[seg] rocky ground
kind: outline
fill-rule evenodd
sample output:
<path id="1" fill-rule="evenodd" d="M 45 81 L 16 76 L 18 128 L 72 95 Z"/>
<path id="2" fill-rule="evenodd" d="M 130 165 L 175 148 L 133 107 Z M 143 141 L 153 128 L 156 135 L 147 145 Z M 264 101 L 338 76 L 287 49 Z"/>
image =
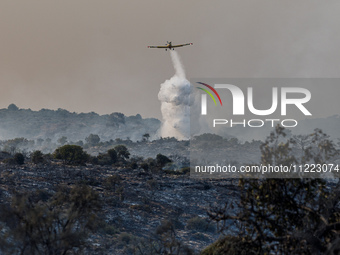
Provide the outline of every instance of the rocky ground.
<path id="1" fill-rule="evenodd" d="M 102 230 L 91 236 L 90 241 L 97 254 L 129 254 L 132 244 L 142 240 L 149 240 L 164 220 L 171 220 L 175 222 L 177 239 L 197 252 L 201 251 L 205 247 L 215 241 L 218 237 L 216 226 L 212 223 L 203 230 L 193 224 L 195 218 L 199 223 L 204 221 L 199 221 L 207 218 L 207 210 L 211 204 L 222 203 L 228 199 L 237 197 L 237 189 L 235 183 L 229 180 L 198 180 L 192 179 L 187 175 L 180 175 L 160 173 L 154 174 L 148 173 L 141 169 L 115 168 L 111 166 L 66 166 L 54 161 L 44 165 L 36 165 L 28 162 L 21 166 L 11 166 L 0 163 L 0 199 L 2 203 L 11 196 L 13 190 L 24 192 L 38 190 L 54 193 L 59 185 L 65 185 L 70 186 L 81 183 L 89 185 L 98 192 L 103 202 L 102 217 L 105 223 Z M 110 176 L 116 176 L 118 181 L 108 186 L 107 181 Z"/>

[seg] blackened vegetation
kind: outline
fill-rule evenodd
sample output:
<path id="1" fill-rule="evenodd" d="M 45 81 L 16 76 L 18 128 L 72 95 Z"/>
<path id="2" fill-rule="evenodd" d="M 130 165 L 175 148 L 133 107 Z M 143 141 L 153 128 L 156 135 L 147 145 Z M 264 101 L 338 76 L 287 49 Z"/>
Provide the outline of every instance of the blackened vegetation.
<path id="1" fill-rule="evenodd" d="M 227 200 L 224 205 L 216 204 L 209 209 L 208 213 L 211 220 L 218 223 L 219 231 L 225 234 L 223 238 L 204 250 L 203 254 L 333 254 L 340 254 L 340 206 L 339 202 L 340 194 L 340 185 L 337 179 L 327 180 L 315 178 L 295 179 L 240 179 L 238 186 L 240 190 L 239 199 L 233 201 Z M 312 162 L 318 164 L 326 163 L 328 159 L 338 157 L 339 153 L 328 137 L 319 130 L 308 136 L 302 136 L 285 139 L 286 134 L 283 128 L 277 127 L 261 147 L 263 164 L 286 165 L 293 163 L 300 163 Z M 297 148 L 302 149 L 302 153 L 297 153 Z"/>
<path id="2" fill-rule="evenodd" d="M 84 155 L 84 151 L 77 146 L 63 145 L 52 154 L 44 154 L 39 150 L 25 156 L 24 165 L 1 163 L 0 168 L 0 199 L 1 203 L 0 232 L 0 253 L 11 254 L 196 254 L 204 247 L 216 239 L 215 227 L 208 223 L 206 217 L 206 209 L 211 201 L 216 199 L 216 193 L 221 194 L 231 192 L 223 187 L 231 185 L 229 180 L 215 185 L 209 181 L 191 180 L 188 175 L 187 167 L 175 170 L 164 170 L 163 167 L 173 164 L 171 158 L 160 153 L 154 158 L 144 158 L 132 156 L 125 145 L 118 145 L 96 156 Z M 14 157 L 4 152 L 3 156 Z M 206 230 L 199 227 L 209 225 Z M 205 187 L 209 187 L 208 193 Z"/>
<path id="3" fill-rule="evenodd" d="M 276 179 L 234 179 L 206 180 L 190 179 L 188 161 L 184 156 L 188 151 L 188 141 L 178 141 L 172 137 L 151 141 L 148 136 L 142 136 L 141 141 L 133 142 L 129 139 L 117 139 L 113 141 L 102 141 L 92 134 L 85 142 L 84 146 L 69 143 L 69 139 L 61 139 L 59 147 L 50 154 L 38 150 L 31 153 L 14 150 L 0 153 L 1 162 L 0 169 L 0 253 L 9 254 L 137 254 L 141 255 L 162 254 L 203 254 L 207 255 L 238 254 L 339 254 L 340 226 L 340 188 L 336 179 L 328 180 L 318 178 Z M 205 134 L 195 138 L 198 145 L 207 147 L 212 139 L 218 144 L 217 152 L 227 147 L 226 157 L 227 161 L 239 161 L 246 154 L 249 158 L 261 160 L 262 164 L 281 165 L 311 163 L 321 163 L 338 160 L 339 152 L 331 140 L 320 129 L 307 136 L 292 136 L 284 129 L 278 126 L 265 142 L 253 141 L 242 144 L 235 138 L 225 139 L 219 136 Z M 153 157 L 143 157 L 133 152 L 145 149 L 153 152 Z M 24 139 L 12 140 L 7 144 L 31 143 Z"/>
<path id="4" fill-rule="evenodd" d="M 94 231 L 97 225 L 100 207 L 100 200 L 97 192 L 93 191 L 89 186 L 79 185 L 71 188 L 61 186 L 53 195 L 47 192 L 40 191 L 24 193 L 14 193 L 10 202 L 1 205 L 1 220 L 3 232 L 1 250 L 7 254 L 82 254 L 88 247 L 87 239 L 90 233 Z"/>

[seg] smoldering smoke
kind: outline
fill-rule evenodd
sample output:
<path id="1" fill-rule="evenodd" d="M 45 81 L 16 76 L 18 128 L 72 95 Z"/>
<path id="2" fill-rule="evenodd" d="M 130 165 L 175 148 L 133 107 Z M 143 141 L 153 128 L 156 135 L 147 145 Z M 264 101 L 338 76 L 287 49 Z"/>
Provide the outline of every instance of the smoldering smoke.
<path id="1" fill-rule="evenodd" d="M 186 78 L 184 69 L 179 56 L 176 51 L 170 51 L 172 61 L 175 71 L 175 75 L 171 78 L 160 85 L 160 90 L 157 98 L 161 101 L 162 125 L 160 129 L 160 137 L 174 137 L 180 140 L 185 140 L 190 138 L 190 96 L 192 89 L 190 83 Z"/>

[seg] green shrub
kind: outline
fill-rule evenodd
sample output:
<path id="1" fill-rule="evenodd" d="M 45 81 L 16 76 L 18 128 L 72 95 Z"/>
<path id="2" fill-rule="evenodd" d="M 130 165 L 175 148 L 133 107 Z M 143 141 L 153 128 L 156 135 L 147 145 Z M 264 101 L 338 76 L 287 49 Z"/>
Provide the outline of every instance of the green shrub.
<path id="1" fill-rule="evenodd" d="M 44 162 L 43 153 L 39 150 L 35 151 L 31 154 L 32 163 L 33 162 L 35 164 L 43 163 Z"/>
<path id="2" fill-rule="evenodd" d="M 143 171 L 148 171 L 149 169 L 149 165 L 145 162 L 144 161 L 141 165 L 141 168 L 145 170 Z"/>
<path id="3" fill-rule="evenodd" d="M 20 165 L 24 164 L 25 158 L 23 154 L 21 153 L 17 153 L 13 156 L 15 157 L 13 158 L 15 163 L 19 165 Z"/>
<path id="4" fill-rule="evenodd" d="M 93 159 L 92 162 L 95 162 L 96 161 L 96 164 L 103 165 L 111 165 L 112 163 L 112 161 L 108 154 L 99 154 L 96 158 L 96 160 L 94 161 Z"/>
<path id="5" fill-rule="evenodd" d="M 157 154 L 156 159 L 157 165 L 161 167 L 163 167 L 168 163 L 173 162 L 166 156 L 161 154 Z"/>
<path id="6" fill-rule="evenodd" d="M 25 158 L 22 153 L 16 153 L 12 158 L 8 158 L 3 160 L 4 163 L 11 165 L 20 165 L 24 164 Z"/>
<path id="7" fill-rule="evenodd" d="M 138 164 L 135 162 L 131 162 L 130 167 L 132 169 L 137 169 L 138 168 Z"/>
<path id="8" fill-rule="evenodd" d="M 79 165 L 84 165 L 89 158 L 89 155 L 85 152 L 84 152 L 82 147 L 77 145 L 64 145 L 64 146 L 57 148 L 54 153 L 53 152 L 55 158 L 58 159 L 62 160 L 64 164 Z"/>
<path id="9" fill-rule="evenodd" d="M 114 191 L 116 190 L 116 186 L 120 184 L 121 182 L 121 177 L 119 175 L 115 174 L 114 175 L 107 177 L 105 181 L 104 180 L 104 185 L 106 189 L 112 190 Z"/>
<path id="10" fill-rule="evenodd" d="M 85 186 L 75 186 L 71 189 L 60 186 L 59 190 L 52 195 L 45 192 L 31 192 L 27 190 L 23 193 L 14 193 L 10 203 L 6 206 L 2 206 L 0 212 L 0 224 L 6 231 L 5 235 L 1 233 L 0 248 L 0 254 L 18 254 L 18 250 L 22 254 L 74 254 L 73 251 L 78 250 L 82 250 L 82 254 L 90 254 L 87 250 L 88 239 L 90 233 L 95 231 L 97 227 L 98 215 L 101 209 L 101 204 L 99 194 L 94 191 L 89 187 Z"/>
<path id="11" fill-rule="evenodd" d="M 123 161 L 127 159 L 129 159 L 130 155 L 130 154 L 126 146 L 122 145 L 118 145 L 114 147 L 115 152 L 116 151 L 118 158 L 118 159 L 122 159 Z"/>
<path id="12" fill-rule="evenodd" d="M 112 163 L 116 163 L 118 158 L 117 153 L 115 149 L 110 149 L 107 151 L 107 155 L 108 154 L 110 158 Z"/>

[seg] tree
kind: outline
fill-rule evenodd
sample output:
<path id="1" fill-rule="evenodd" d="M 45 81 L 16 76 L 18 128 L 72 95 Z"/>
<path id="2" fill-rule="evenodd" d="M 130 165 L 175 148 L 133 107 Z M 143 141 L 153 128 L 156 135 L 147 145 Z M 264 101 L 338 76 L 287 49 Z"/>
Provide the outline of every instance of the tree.
<path id="1" fill-rule="evenodd" d="M 98 194 L 89 187 L 84 185 L 71 188 L 62 188 L 54 195 L 49 198 L 44 199 L 37 197 L 34 193 L 24 194 L 16 193 L 9 205 L 2 205 L 0 212 L 1 215 L 0 220 L 6 227 L 6 234 L 0 233 L 3 244 L 0 246 L 0 250 L 8 254 L 46 254 L 50 255 L 59 254 L 78 254 L 86 250 L 88 234 L 94 231 L 98 221 L 97 215 L 101 205 Z"/>
<path id="2" fill-rule="evenodd" d="M 8 110 L 12 111 L 16 111 L 20 109 L 14 104 L 10 104 L 8 107 Z"/>
<path id="3" fill-rule="evenodd" d="M 88 145 L 93 146 L 97 145 L 100 141 L 100 137 L 99 136 L 94 134 L 90 134 L 86 139 L 85 137 L 85 141 L 86 141 Z"/>
<path id="4" fill-rule="evenodd" d="M 34 141 L 28 140 L 24 138 L 14 138 L 16 139 L 11 139 L 6 141 L 4 145 L 4 150 L 9 152 L 12 154 L 13 154 L 20 149 L 32 147 L 34 145 Z"/>
<path id="5" fill-rule="evenodd" d="M 230 246 L 235 247 L 218 254 L 242 254 L 232 252 L 236 246 L 245 247 L 250 254 L 338 254 L 340 247 L 340 206 L 338 202 L 340 197 L 340 183 L 329 183 L 319 178 L 298 178 L 292 179 L 283 178 L 279 179 L 239 179 L 240 198 L 236 200 L 229 200 L 223 206 L 219 205 L 212 206 L 208 213 L 210 219 L 218 223 L 219 228 L 222 233 L 235 234 L 223 240 Z M 335 147 L 328 137 L 319 130 L 305 137 L 304 141 L 310 140 L 302 149 L 296 146 L 296 137 L 287 138 L 284 128 L 277 126 L 275 130 L 261 147 L 262 157 L 262 164 L 287 165 L 304 162 L 325 164 L 336 152 Z M 203 253 L 207 255 L 216 253 Z"/>
<path id="6" fill-rule="evenodd" d="M 117 161 L 117 157 L 118 159 L 117 153 L 115 149 L 110 149 L 107 151 L 107 155 L 108 154 L 110 158 L 112 163 L 116 163 Z"/>
<path id="7" fill-rule="evenodd" d="M 64 146 L 57 148 L 53 154 L 56 159 L 60 159 L 62 160 L 64 164 L 84 164 L 88 160 L 89 156 L 86 152 L 84 152 L 82 147 L 77 145 L 64 145 Z"/>
<path id="8" fill-rule="evenodd" d="M 110 114 L 108 120 L 107 126 L 111 126 L 119 128 L 121 125 L 125 124 L 125 118 L 124 114 L 115 112 L 115 113 Z"/>
<path id="9" fill-rule="evenodd" d="M 34 151 L 31 155 L 32 162 L 35 164 L 43 163 L 44 162 L 43 153 L 39 150 L 35 150 L 37 151 Z"/>
<path id="10" fill-rule="evenodd" d="M 151 136 L 147 133 L 146 132 L 143 136 L 143 140 L 146 141 L 148 141 L 150 137 Z"/>
<path id="11" fill-rule="evenodd" d="M 117 153 L 118 159 L 120 159 L 124 161 L 127 159 L 129 159 L 130 154 L 126 146 L 122 145 L 118 145 L 114 147 L 114 149 Z"/>
<path id="12" fill-rule="evenodd" d="M 141 168 L 145 171 L 147 172 L 149 170 L 149 166 L 148 163 L 144 162 L 141 164 Z"/>
<path id="13" fill-rule="evenodd" d="M 110 149 L 106 152 L 108 153 L 102 154 L 100 153 L 97 157 L 93 157 L 92 159 L 92 163 L 94 164 L 105 165 L 111 165 L 117 163 L 118 158 L 117 153 L 115 150 L 116 149 Z"/>
<path id="14" fill-rule="evenodd" d="M 172 162 L 168 157 L 162 154 L 157 154 L 156 159 L 156 160 L 158 166 L 163 167 L 168 163 Z"/>
<path id="15" fill-rule="evenodd" d="M 15 163 L 19 165 L 23 165 L 25 160 L 25 158 L 23 154 L 21 153 L 17 153 L 13 156 L 15 157 L 13 158 Z"/>

